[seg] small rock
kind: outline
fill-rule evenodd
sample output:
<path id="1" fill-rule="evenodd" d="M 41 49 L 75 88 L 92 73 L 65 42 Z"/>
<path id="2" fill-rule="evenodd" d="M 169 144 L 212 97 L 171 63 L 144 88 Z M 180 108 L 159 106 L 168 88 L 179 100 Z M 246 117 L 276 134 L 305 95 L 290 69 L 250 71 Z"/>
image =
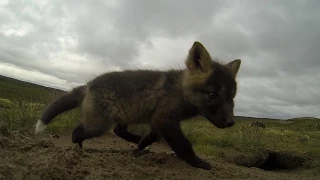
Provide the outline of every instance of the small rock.
<path id="1" fill-rule="evenodd" d="M 60 138 L 60 136 L 56 134 L 52 135 L 49 136 L 52 138 Z"/>

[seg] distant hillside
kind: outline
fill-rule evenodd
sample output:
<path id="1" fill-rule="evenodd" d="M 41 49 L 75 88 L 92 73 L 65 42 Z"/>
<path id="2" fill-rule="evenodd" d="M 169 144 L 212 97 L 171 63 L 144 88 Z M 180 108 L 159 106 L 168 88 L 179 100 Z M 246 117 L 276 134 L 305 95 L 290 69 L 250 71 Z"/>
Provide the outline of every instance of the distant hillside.
<path id="1" fill-rule="evenodd" d="M 238 120 L 242 120 L 257 121 L 268 121 L 281 120 L 281 119 L 277 119 L 265 118 L 253 117 L 237 116 L 236 119 Z M 320 119 L 313 117 L 295 117 L 297 118 L 287 119 L 282 119 L 283 122 L 284 121 L 293 121 L 291 122 L 295 121 L 302 120 L 308 121 L 307 120 L 313 121 L 314 120 L 320 120 Z"/>
<path id="2" fill-rule="evenodd" d="M 260 121 L 275 120 L 280 120 L 278 119 L 274 119 L 266 118 L 252 117 L 240 116 L 235 117 L 238 119 L 236 120 L 241 120 L 245 119 L 245 120 Z"/>
<path id="3" fill-rule="evenodd" d="M 311 117 L 299 117 L 290 119 L 288 119 L 292 121 L 303 120 L 319 120 L 319 118 Z"/>
<path id="4" fill-rule="evenodd" d="M 35 100 L 39 100 L 40 97 L 44 97 L 49 95 L 50 93 L 59 94 L 65 91 L 59 90 L 60 89 L 51 88 L 23 81 L 8 77 L 2 76 L 0 74 L 0 98 L 3 98 L 13 100 L 25 100 L 30 101 Z"/>

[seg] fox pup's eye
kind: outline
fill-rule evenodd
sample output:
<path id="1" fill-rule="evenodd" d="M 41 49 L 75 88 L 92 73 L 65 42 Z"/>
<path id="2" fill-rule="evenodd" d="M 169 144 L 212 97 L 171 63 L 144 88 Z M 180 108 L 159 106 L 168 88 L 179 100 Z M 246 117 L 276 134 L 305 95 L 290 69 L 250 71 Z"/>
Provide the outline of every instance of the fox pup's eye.
<path id="1" fill-rule="evenodd" d="M 212 97 L 212 99 L 217 97 L 219 95 L 215 92 L 211 92 L 208 94 L 211 99 Z"/>

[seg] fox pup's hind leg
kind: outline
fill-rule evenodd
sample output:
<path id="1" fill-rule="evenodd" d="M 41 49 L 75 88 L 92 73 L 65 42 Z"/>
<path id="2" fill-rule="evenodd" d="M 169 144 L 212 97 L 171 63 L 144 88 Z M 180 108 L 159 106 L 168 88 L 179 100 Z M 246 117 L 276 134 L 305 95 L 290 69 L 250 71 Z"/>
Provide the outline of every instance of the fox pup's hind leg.
<path id="1" fill-rule="evenodd" d="M 179 158 L 183 160 L 192 166 L 198 168 L 206 169 L 207 170 L 211 169 L 211 167 L 210 163 L 206 162 L 200 158 L 196 155 L 190 142 L 184 135 L 181 129 L 180 124 L 179 122 L 171 121 L 159 125 L 155 127 L 159 133 L 160 133 L 162 138 L 166 141 L 178 157 Z"/>
<path id="2" fill-rule="evenodd" d="M 72 135 L 72 142 L 75 143 L 79 144 L 80 148 L 82 148 L 82 144 L 84 140 L 93 138 L 101 136 L 114 125 L 114 121 L 113 121 L 109 119 L 105 119 L 95 113 L 89 112 L 85 112 L 82 120 L 80 124 L 75 128 L 74 129 Z"/>
<path id="3" fill-rule="evenodd" d="M 142 138 L 143 137 L 132 133 L 128 131 L 128 125 L 122 124 L 117 124 L 113 130 L 114 133 L 121 138 L 129 142 L 135 143 L 138 144 L 139 142 Z"/>
<path id="4" fill-rule="evenodd" d="M 102 136 L 109 128 L 109 126 L 103 126 L 100 128 L 93 129 L 89 131 L 87 129 L 83 124 L 79 124 L 76 128 L 74 128 L 72 135 L 72 142 L 75 143 L 79 144 L 79 145 L 82 150 L 82 144 L 84 140 L 89 139 L 96 137 Z"/>

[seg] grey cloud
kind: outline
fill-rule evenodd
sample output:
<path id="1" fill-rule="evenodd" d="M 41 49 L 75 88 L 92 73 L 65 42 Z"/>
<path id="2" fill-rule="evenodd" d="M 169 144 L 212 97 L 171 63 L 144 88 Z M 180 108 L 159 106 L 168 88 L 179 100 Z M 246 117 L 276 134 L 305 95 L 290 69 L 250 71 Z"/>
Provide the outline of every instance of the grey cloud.
<path id="1" fill-rule="evenodd" d="M 139 3 L 132 1 L 120 1 L 120 7 L 110 15 L 108 7 L 104 10 L 105 6 L 97 6 L 101 3 L 97 3 L 93 8 L 91 3 L 85 8 L 89 11 L 94 8 L 99 12 L 104 13 L 91 13 L 85 14 L 78 18 L 75 23 L 77 29 L 76 33 L 80 44 L 78 48 L 78 52 L 85 52 L 97 58 L 105 59 L 109 63 L 115 64 L 124 68 L 133 68 L 130 64 L 135 64 L 134 68 L 138 68 L 136 63 L 127 63 L 133 60 L 139 55 L 139 44 L 150 43 L 149 38 L 154 35 L 168 36 L 170 37 L 183 36 L 189 33 L 196 33 L 204 28 L 209 24 L 211 19 L 214 14 L 219 12 L 218 6 L 223 4 L 222 1 L 212 1 L 209 3 L 177 1 L 143 1 Z M 105 37 L 105 41 L 100 40 Z M 104 24 L 109 24 L 109 27 Z M 95 31 L 90 31 L 95 28 Z"/>
<path id="2" fill-rule="evenodd" d="M 124 26 L 129 25 L 133 27 L 141 27 L 145 29 L 151 33 L 159 33 L 163 35 L 173 36 L 175 37 L 184 35 L 188 33 L 195 33 L 200 32 L 204 29 L 209 25 L 212 18 L 215 14 L 219 13 L 220 9 L 226 5 L 226 1 L 219 0 L 209 1 L 185 1 L 181 0 L 165 1 L 151 1 L 145 0 L 140 3 L 137 3 L 133 1 L 125 1 L 124 6 L 121 17 L 118 22 Z"/>
<path id="3" fill-rule="evenodd" d="M 45 78 L 36 79 L 34 75 L 28 77 L 44 84 L 50 84 L 50 76 L 56 77 L 54 81 L 56 87 L 61 82 L 80 84 L 103 72 L 115 69 L 141 68 L 144 63 L 139 59 L 146 49 L 140 47 L 144 46 L 167 55 L 163 62 L 160 54 L 154 54 L 155 58 L 147 61 L 148 67 L 170 68 L 178 62 L 183 65 L 183 59 L 172 59 L 186 56 L 188 49 L 174 48 L 176 54 L 183 53 L 179 56 L 172 55 L 172 46 L 165 51 L 166 46 L 156 49 L 154 40 L 158 37 L 168 39 L 167 43 L 178 39 L 182 42 L 190 42 L 182 47 L 191 47 L 190 36 L 203 43 L 214 57 L 220 58 L 222 62 L 227 62 L 238 58 L 242 59 L 242 65 L 238 75 L 239 91 L 236 100 L 236 114 L 264 117 L 277 117 L 284 118 L 296 116 L 320 116 L 318 112 L 320 99 L 318 93 L 320 89 L 320 70 L 320 53 L 318 49 L 320 45 L 320 14 L 318 9 L 320 2 L 315 0 L 305 1 L 278 1 L 274 0 L 266 1 L 245 0 L 240 2 L 235 0 L 191 1 L 176 0 L 172 1 L 130 1 L 126 0 L 112 1 L 64 1 L 58 0 L 49 2 L 15 1 L 9 1 L 8 5 L 0 6 L 0 63 L 12 64 L 26 70 L 51 75 Z M 11 28 L 24 35 L 7 34 L 3 33 Z M 148 59 L 150 55 L 142 60 Z"/>
<path id="4" fill-rule="evenodd" d="M 239 112 L 244 113 L 249 110 L 251 110 L 246 113 L 250 113 L 261 112 L 260 116 L 268 117 L 272 117 L 276 116 L 286 118 L 297 116 L 319 116 L 318 111 L 314 110 L 320 108 L 320 96 L 318 93 L 320 90 L 320 86 L 317 80 L 320 77 L 299 76 L 293 77 L 288 76 L 284 77 L 279 77 L 278 79 L 272 78 L 260 78 L 260 81 L 256 78 L 245 79 L 246 84 L 239 82 L 239 92 L 237 99 L 238 108 Z M 271 112 L 267 113 L 268 109 Z M 264 108 L 267 110 L 262 110 Z"/>
<path id="5" fill-rule="evenodd" d="M 213 26 L 212 28 L 217 30 L 200 35 L 198 38 L 207 43 L 212 50 L 220 53 L 220 56 L 226 58 L 227 56 L 236 58 L 249 56 L 252 60 L 248 63 L 255 61 L 266 63 L 274 69 L 273 71 L 284 71 L 291 74 L 304 74 L 306 70 L 313 69 L 315 64 L 319 68 L 319 55 L 316 48 L 320 46 L 320 37 L 318 33 L 320 29 L 320 15 L 315 7 L 319 2 L 313 1 L 299 2 L 295 3 L 284 1 L 279 2 L 271 1 L 257 2 L 259 1 L 244 1 L 242 5 L 234 5 L 239 8 L 233 9 L 236 16 L 223 23 L 217 27 Z M 265 57 L 265 55 L 271 56 L 269 59 L 259 60 Z M 246 32 L 241 31 L 240 27 L 246 30 Z M 241 58 L 245 61 L 247 59 Z"/>

